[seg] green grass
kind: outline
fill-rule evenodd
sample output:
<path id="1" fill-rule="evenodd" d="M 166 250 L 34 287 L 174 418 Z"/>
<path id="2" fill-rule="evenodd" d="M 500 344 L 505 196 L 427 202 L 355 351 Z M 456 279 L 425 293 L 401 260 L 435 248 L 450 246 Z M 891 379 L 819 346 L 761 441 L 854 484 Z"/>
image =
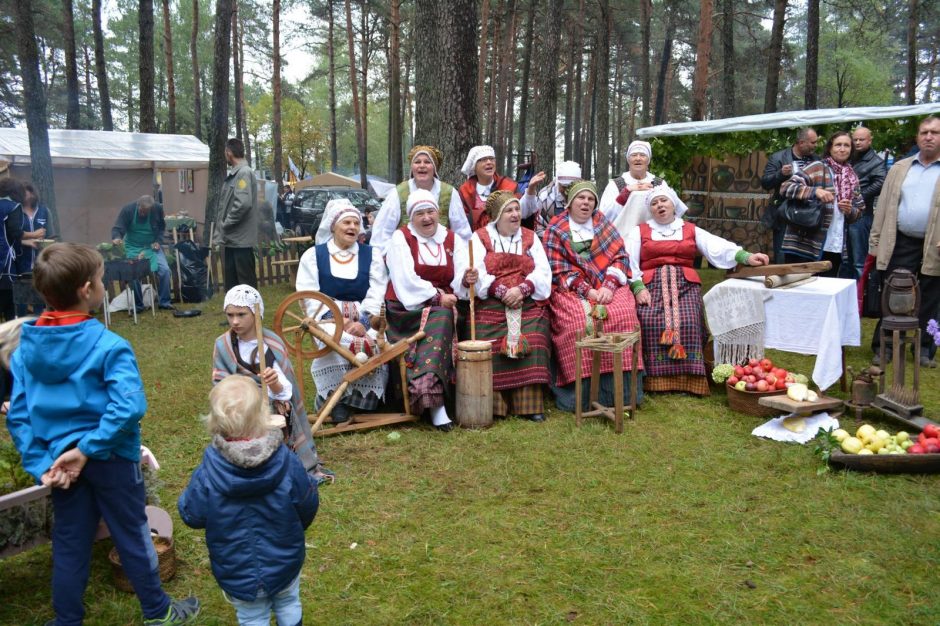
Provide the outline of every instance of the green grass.
<path id="1" fill-rule="evenodd" d="M 808 446 L 785 445 L 752 437 L 749 432 L 763 420 L 728 411 L 723 392 L 706 399 L 653 393 L 621 437 L 596 419 L 576 429 L 573 416 L 552 410 L 542 426 L 510 418 L 485 431 L 441 434 L 424 427 L 404 426 L 399 442 L 387 440 L 388 428 L 318 441 L 320 453 L 340 478 L 321 490 L 321 509 L 307 536 L 308 554 L 301 581 L 307 624 L 940 624 L 940 479 L 936 476 L 875 475 L 841 472 L 817 473 L 820 463 Z M 178 520 L 174 504 L 208 440 L 197 416 L 206 410 L 212 341 L 221 331 L 221 297 L 216 296 L 196 319 L 145 318 L 138 327 L 117 315 L 114 329 L 135 344 L 151 406 L 143 425 L 144 441 L 162 462 L 163 502 L 175 517 L 179 572 L 166 589 L 175 596 L 196 593 L 205 605 L 200 624 L 232 624 L 235 618 L 212 578 L 202 532 L 188 530 Z M 51 617 L 49 582 L 51 551 L 47 545 L 0 563 L 0 624 L 40 624 Z M 113 589 L 104 543 L 96 546 L 86 624 L 139 624 L 139 610 L 133 597 Z M 940 416 L 940 370 L 923 371 L 923 401 L 931 417 Z M 772 352 L 784 366 L 809 374 L 813 357 Z M 270 318 L 288 287 L 264 288 Z M 847 359 L 857 368 L 869 362 L 868 348 L 851 348 Z M 869 411 L 865 419 L 895 431 L 899 427 Z M 870 341 L 873 323 L 864 321 L 863 345 Z M 707 285 L 719 279 L 718 272 L 705 271 Z"/>

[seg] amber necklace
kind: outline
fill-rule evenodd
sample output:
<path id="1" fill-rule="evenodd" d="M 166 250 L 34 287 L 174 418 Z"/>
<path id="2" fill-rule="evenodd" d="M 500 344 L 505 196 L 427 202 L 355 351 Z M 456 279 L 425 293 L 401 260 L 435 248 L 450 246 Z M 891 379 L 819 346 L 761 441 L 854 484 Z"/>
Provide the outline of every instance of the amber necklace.
<path id="1" fill-rule="evenodd" d="M 348 249 L 340 249 L 335 253 L 330 253 L 331 258 L 339 264 L 343 265 L 348 264 L 354 259 L 356 255 Z"/>

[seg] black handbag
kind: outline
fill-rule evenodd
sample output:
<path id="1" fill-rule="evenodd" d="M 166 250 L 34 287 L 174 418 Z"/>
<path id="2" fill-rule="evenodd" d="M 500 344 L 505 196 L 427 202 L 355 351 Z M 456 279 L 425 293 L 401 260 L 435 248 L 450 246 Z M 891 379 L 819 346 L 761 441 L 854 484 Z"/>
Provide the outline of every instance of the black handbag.
<path id="1" fill-rule="evenodd" d="M 881 306 L 883 282 L 883 272 L 876 269 L 872 268 L 866 279 L 864 290 L 862 296 L 862 305 L 861 316 L 867 318 L 882 318 Z"/>
<path id="2" fill-rule="evenodd" d="M 814 191 L 813 195 L 807 200 L 788 198 L 778 207 L 778 213 L 783 220 L 792 225 L 803 229 L 816 230 L 821 224 L 826 204 L 817 198 Z M 823 187 L 826 182 L 827 167 L 824 174 Z"/>

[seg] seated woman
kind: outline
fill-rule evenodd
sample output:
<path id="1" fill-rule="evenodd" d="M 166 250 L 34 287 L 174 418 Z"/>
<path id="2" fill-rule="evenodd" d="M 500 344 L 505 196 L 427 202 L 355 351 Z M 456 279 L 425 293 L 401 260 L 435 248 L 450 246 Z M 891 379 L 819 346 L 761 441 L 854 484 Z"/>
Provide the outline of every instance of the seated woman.
<path id="1" fill-rule="evenodd" d="M 433 425 L 440 431 L 451 431 L 452 424 L 444 405 L 455 377 L 452 349 L 454 337 L 457 296 L 453 292 L 455 277 L 454 257 L 465 254 L 466 242 L 439 223 L 439 211 L 436 196 L 429 191 L 418 189 L 410 194 L 407 204 L 408 223 L 393 234 L 386 252 L 389 281 L 386 297 L 389 340 L 394 342 L 409 337 L 420 330 L 425 331 L 425 337 L 414 344 L 406 359 L 408 366 L 407 381 L 411 412 L 417 416 L 428 410 Z M 476 281 L 476 270 L 467 270 L 462 278 L 466 286 Z"/>
<path id="2" fill-rule="evenodd" d="M 550 383 L 550 351 L 547 300 L 551 292 L 551 272 L 543 247 L 532 230 L 521 227 L 521 204 L 511 191 L 494 191 L 487 198 L 486 209 L 490 223 L 473 233 L 470 244 L 478 279 L 475 285 L 475 312 L 476 338 L 493 343 L 493 415 L 498 416 L 516 415 L 537 422 L 544 421 L 542 385 Z M 462 275 L 469 262 L 469 254 L 457 258 L 457 275 Z M 462 284 L 455 285 L 455 291 L 462 299 L 469 299 L 469 289 Z"/>
<path id="3" fill-rule="evenodd" d="M 642 333 L 646 391 L 677 391 L 709 396 L 702 348 L 707 339 L 700 286 L 700 279 L 693 266 L 696 255 L 703 255 L 713 266 L 728 269 L 738 264 L 765 265 L 770 261 L 765 253 L 750 254 L 735 244 L 705 231 L 680 219 L 688 208 L 666 184 L 654 188 L 646 197 L 647 209 L 652 216 L 647 222 L 636 227 L 627 235 L 626 246 L 631 272 L 631 287 L 635 294 Z"/>
<path id="4" fill-rule="evenodd" d="M 865 208 L 858 178 L 849 162 L 853 150 L 851 136 L 847 131 L 838 131 L 828 139 L 823 160 L 812 163 L 795 172 L 792 177 L 781 185 L 780 194 L 788 199 L 807 199 L 813 196 L 824 203 L 821 223 L 817 229 L 807 229 L 788 224 L 785 229 L 782 249 L 787 263 L 823 260 L 831 260 L 832 268 L 819 276 L 837 277 L 843 259 L 848 255 L 848 226 L 861 216 Z"/>
<path id="5" fill-rule="evenodd" d="M 370 328 L 371 317 L 380 313 L 388 280 L 382 256 L 371 247 L 357 242 L 362 230 L 362 218 L 358 209 L 347 199 L 335 199 L 328 202 L 316 234 L 315 246 L 305 251 L 300 260 L 296 281 L 296 291 L 318 291 L 333 299 L 341 311 L 343 331 L 340 344 L 358 356 L 362 354 L 367 358 L 376 354 L 376 331 Z M 388 368 L 384 366 L 350 384 L 330 415 L 334 424 L 349 421 L 353 409 L 375 410 L 383 399 L 388 378 Z M 311 362 L 311 372 L 317 391 L 317 407 L 322 406 L 353 366 L 338 353 L 331 352 Z M 314 300 L 305 300 L 307 315 L 323 318 L 330 312 Z M 335 325 L 325 321 L 321 328 L 330 335 L 334 332 Z"/>
<path id="6" fill-rule="evenodd" d="M 319 459 L 302 399 L 297 388 L 295 375 L 284 344 L 280 337 L 270 329 L 264 327 L 265 369 L 259 373 L 258 344 L 255 325 L 254 308 L 257 303 L 263 318 L 264 306 L 260 293 L 250 285 L 237 285 L 226 293 L 223 306 L 229 325 L 229 330 L 217 338 L 214 345 L 212 380 L 213 386 L 229 375 L 238 374 L 250 377 L 260 385 L 263 378 L 267 386 L 273 414 L 284 416 L 287 435 L 286 443 L 298 456 L 307 471 L 320 483 L 333 480 L 334 474 L 323 466 Z"/>
<path id="7" fill-rule="evenodd" d="M 639 328 L 633 295 L 627 287 L 628 261 L 621 235 L 597 208 L 597 191 L 593 182 L 581 180 L 569 186 L 567 209 L 550 222 L 545 238 L 546 251 L 553 277 L 553 286 L 550 304 L 552 337 L 555 353 L 555 384 L 553 388 L 557 407 L 566 411 L 574 411 L 575 343 L 578 332 L 592 333 L 601 319 L 604 332 L 632 332 Z M 613 405 L 613 356 L 606 352 L 601 359 L 600 403 Z M 629 377 L 624 374 L 624 401 L 629 401 L 631 391 Z M 624 351 L 624 367 L 628 368 L 632 362 L 632 347 Z M 587 393 L 579 400 L 587 407 Z M 590 375 L 589 368 L 581 373 L 585 377 Z M 637 389 L 638 402 L 641 396 L 641 389 Z"/>

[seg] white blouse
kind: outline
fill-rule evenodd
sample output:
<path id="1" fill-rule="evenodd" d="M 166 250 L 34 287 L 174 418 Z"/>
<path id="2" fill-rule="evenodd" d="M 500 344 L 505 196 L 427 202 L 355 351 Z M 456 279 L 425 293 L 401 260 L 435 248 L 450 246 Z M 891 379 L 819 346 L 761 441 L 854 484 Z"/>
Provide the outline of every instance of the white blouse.
<path id="1" fill-rule="evenodd" d="M 277 373 L 279 382 L 282 386 L 282 391 L 279 393 L 275 393 L 270 386 L 267 386 L 269 398 L 273 400 L 288 401 L 292 399 L 292 385 L 285 375 L 280 367 L 276 362 L 266 363 L 266 366 L 274 369 Z M 256 354 L 252 362 L 252 352 L 257 348 L 258 344 L 257 339 L 247 340 L 238 339 L 238 344 L 239 356 L 243 362 L 247 363 L 260 364 L 260 357 Z"/>
<path id="2" fill-rule="evenodd" d="M 358 305 L 360 312 L 367 312 L 373 315 L 379 314 L 380 308 L 384 301 L 388 278 L 383 257 L 379 250 L 373 249 L 369 273 L 369 287 L 365 297 Z M 305 251 L 300 260 L 297 272 L 296 287 L 297 291 L 320 290 L 319 269 L 317 265 L 316 248 L 312 247 Z M 326 244 L 330 257 L 330 271 L 335 278 L 356 279 L 359 268 L 359 244 L 354 242 L 348 251 L 354 255 L 349 263 L 339 263 L 332 255 L 340 253 L 340 249 L 331 238 Z M 307 315 L 312 315 L 318 307 L 311 301 L 307 301 Z M 323 306 L 318 315 L 319 318 L 328 311 Z"/>
<path id="3" fill-rule="evenodd" d="M 379 211 L 376 215 L 372 226 L 370 244 L 384 254 L 388 254 L 388 248 L 393 235 L 399 228 L 401 224 L 401 205 L 397 187 L 388 192 Z M 458 190 L 455 186 L 451 195 L 450 202 L 447 212 L 450 230 L 454 231 L 457 238 L 467 241 L 472 234 L 472 230 L 465 214 Z M 441 181 L 435 178 L 430 192 L 440 200 Z M 418 188 L 413 179 L 408 179 L 410 193 Z"/>
<path id="4" fill-rule="evenodd" d="M 535 264 L 533 271 L 525 277 L 534 285 L 532 298 L 539 301 L 547 299 L 551 293 L 551 270 L 543 246 L 536 236 L 529 251 Z M 485 300 L 496 277 L 486 272 L 485 261 L 486 250 L 480 239 L 479 234 L 475 232 L 470 241 L 473 250 L 474 264 L 479 276 L 475 288 L 475 296 Z M 496 251 L 522 255 L 521 229 L 513 238 L 500 235 L 496 229 L 495 224 L 491 222 L 485 228 Z M 455 277 L 453 285 L 454 291 L 461 299 L 469 299 L 469 289 L 463 286 L 462 278 L 469 265 L 469 246 L 466 253 L 455 258 Z"/>
<path id="5" fill-rule="evenodd" d="M 439 224 L 432 237 L 425 237 L 417 233 L 410 222 L 406 227 L 418 239 L 418 258 L 415 259 L 404 235 L 400 230 L 396 230 L 392 236 L 386 252 L 386 262 L 390 279 L 398 299 L 407 310 L 414 311 L 423 307 L 424 303 L 434 297 L 438 290 L 429 282 L 419 277 L 415 271 L 416 264 L 436 266 L 443 266 L 447 264 L 447 253 L 443 246 L 448 230 Z M 454 241 L 454 257 L 457 258 L 466 253 L 466 242 L 456 235 Z M 455 266 L 455 282 L 457 278 Z"/>
<path id="6" fill-rule="evenodd" d="M 631 193 L 625 205 L 620 205 L 616 200 L 620 192 L 616 184 L 616 179 L 612 179 L 605 188 L 599 203 L 599 208 L 623 237 L 639 224 L 647 220 L 651 217 L 645 206 L 645 200 L 649 191 L 636 191 Z M 623 176 L 628 186 L 637 184 L 642 182 L 651 183 L 655 177 L 652 173 L 648 172 L 644 178 L 636 179 L 627 172 L 623 172 Z"/>
<path id="7" fill-rule="evenodd" d="M 735 267 L 736 263 L 735 256 L 742 248 L 734 243 L 712 234 L 696 226 L 695 231 L 695 242 L 699 253 L 707 259 L 709 263 L 718 268 L 727 269 Z M 643 274 L 640 269 L 641 249 L 640 227 L 636 226 L 630 232 L 625 241 L 625 245 L 629 260 L 633 281 L 642 280 Z M 652 229 L 651 239 L 655 241 L 680 241 L 682 237 L 682 226 L 684 222 L 681 218 L 676 218 L 672 223 L 663 225 L 651 219 L 646 222 Z"/>

